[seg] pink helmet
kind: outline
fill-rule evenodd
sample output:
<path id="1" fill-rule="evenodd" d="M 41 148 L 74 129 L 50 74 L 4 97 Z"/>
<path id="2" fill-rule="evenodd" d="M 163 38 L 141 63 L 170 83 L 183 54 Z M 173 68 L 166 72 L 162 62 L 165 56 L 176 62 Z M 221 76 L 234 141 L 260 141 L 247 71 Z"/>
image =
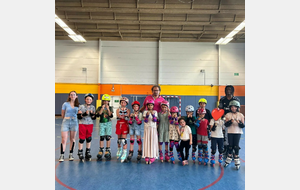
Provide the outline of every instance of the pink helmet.
<path id="1" fill-rule="evenodd" d="M 127 97 L 122 97 L 119 102 L 121 105 L 121 101 L 125 101 L 127 104 L 128 106 L 129 102 L 129 101 Z"/>
<path id="2" fill-rule="evenodd" d="M 146 103 L 146 105 L 151 104 L 155 105 L 154 104 L 154 100 L 147 100 Z"/>
<path id="3" fill-rule="evenodd" d="M 160 106 L 165 105 L 168 107 L 169 107 L 169 102 L 165 100 L 163 100 L 160 104 Z"/>
<path id="4" fill-rule="evenodd" d="M 177 107 L 176 106 L 172 106 L 174 107 L 171 107 L 170 112 L 173 113 L 178 113 L 179 111 Z"/>

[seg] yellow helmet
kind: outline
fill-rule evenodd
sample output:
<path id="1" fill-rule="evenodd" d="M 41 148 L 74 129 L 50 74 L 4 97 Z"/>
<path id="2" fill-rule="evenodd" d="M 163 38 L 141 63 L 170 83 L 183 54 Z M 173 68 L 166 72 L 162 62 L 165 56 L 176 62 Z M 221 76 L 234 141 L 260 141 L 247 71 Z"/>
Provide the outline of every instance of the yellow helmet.
<path id="1" fill-rule="evenodd" d="M 101 100 L 110 101 L 111 99 L 111 97 L 107 94 L 105 94 L 103 95 Z"/>
<path id="2" fill-rule="evenodd" d="M 205 98 L 201 98 L 200 100 L 199 98 L 198 104 L 201 102 L 203 102 L 207 104 L 207 100 Z"/>

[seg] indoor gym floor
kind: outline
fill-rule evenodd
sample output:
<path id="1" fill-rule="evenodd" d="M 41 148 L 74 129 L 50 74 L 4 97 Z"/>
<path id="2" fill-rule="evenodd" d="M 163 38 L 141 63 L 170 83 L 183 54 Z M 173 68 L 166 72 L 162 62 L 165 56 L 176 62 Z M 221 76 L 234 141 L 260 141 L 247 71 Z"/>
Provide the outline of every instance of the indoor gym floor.
<path id="1" fill-rule="evenodd" d="M 190 147 L 189 165 L 183 166 L 178 161 L 175 147 L 174 149 L 175 164 L 164 162 L 162 164 L 159 159 L 150 165 L 145 164 L 145 160 L 143 158 L 140 164 L 136 160 L 138 146 L 135 139 L 133 159 L 130 163 L 121 163 L 120 160 L 116 160 L 117 145 L 117 136 L 115 132 L 116 119 L 112 119 L 112 134 L 111 145 L 112 159 L 109 161 L 97 161 L 97 156 L 99 149 L 99 138 L 98 134 L 99 128 L 99 119 L 95 121 L 94 129 L 92 135 L 92 142 L 91 147 L 92 161 L 80 162 L 77 155 L 78 149 L 78 132 L 76 136 L 76 144 L 73 155 L 75 159 L 72 161 L 68 161 L 69 151 L 69 138 L 67 144 L 64 162 L 59 162 L 61 137 L 60 129 L 62 121 L 61 117 L 55 117 L 55 189 L 74 189 L 83 190 L 104 189 L 108 190 L 129 189 L 158 189 L 162 190 L 171 189 L 195 189 L 228 190 L 232 189 L 236 190 L 245 189 L 245 134 L 242 135 L 240 141 L 240 155 L 241 165 L 239 170 L 236 170 L 233 162 L 224 169 L 224 160 L 221 167 L 217 161 L 214 167 L 209 164 L 205 166 L 203 165 L 193 164 L 191 156 L 192 151 Z M 210 140 L 209 142 L 209 156 L 210 154 Z M 129 134 L 126 139 L 129 142 Z M 218 159 L 218 151 L 215 158 Z M 143 123 L 142 125 L 142 135 L 143 133 Z M 85 143 L 83 149 L 85 153 Z M 129 143 L 128 147 L 127 151 L 129 151 Z M 163 151 L 164 153 L 164 144 Z"/>

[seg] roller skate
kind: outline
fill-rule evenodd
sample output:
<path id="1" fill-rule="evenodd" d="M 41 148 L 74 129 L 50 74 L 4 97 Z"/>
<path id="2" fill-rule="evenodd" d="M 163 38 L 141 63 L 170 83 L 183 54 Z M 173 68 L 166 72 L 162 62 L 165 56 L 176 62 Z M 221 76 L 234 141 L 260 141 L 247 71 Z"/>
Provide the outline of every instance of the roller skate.
<path id="1" fill-rule="evenodd" d="M 235 168 L 238 170 L 240 167 L 240 160 L 238 154 L 234 159 L 235 164 Z"/>
<path id="2" fill-rule="evenodd" d="M 91 161 L 91 157 L 92 157 L 90 153 L 90 149 L 86 148 L 85 156 L 85 160 L 90 161 Z"/>
<path id="3" fill-rule="evenodd" d="M 225 161 L 224 167 L 226 167 L 231 163 L 232 159 L 232 155 L 229 155 L 229 153 Z"/>
<path id="4" fill-rule="evenodd" d="M 181 163 L 183 161 L 183 157 L 182 159 L 180 152 L 178 150 L 177 152 L 178 159 Z"/>
<path id="5" fill-rule="evenodd" d="M 78 156 L 80 160 L 80 161 L 84 162 L 83 150 L 78 150 Z"/>
<path id="6" fill-rule="evenodd" d="M 203 159 L 204 159 L 204 165 L 208 165 L 207 164 L 209 160 L 209 157 L 208 152 L 205 152 Z"/>
<path id="7" fill-rule="evenodd" d="M 163 158 L 164 160 L 162 150 L 159 150 L 159 154 L 161 162 L 163 163 Z"/>
<path id="8" fill-rule="evenodd" d="M 126 160 L 127 154 L 127 149 L 123 149 L 123 153 L 121 157 L 121 163 L 122 163 Z"/>
<path id="9" fill-rule="evenodd" d="M 155 160 L 155 158 L 150 158 L 149 160 L 149 164 L 152 164 Z"/>
<path id="10" fill-rule="evenodd" d="M 69 153 L 69 161 L 73 161 L 74 159 L 73 154 L 71 153 Z"/>
<path id="11" fill-rule="evenodd" d="M 120 157 L 122 152 L 122 148 L 120 147 L 119 146 L 116 154 L 117 158 L 117 161 Z"/>
<path id="12" fill-rule="evenodd" d="M 195 163 L 196 157 L 195 156 L 195 152 L 192 152 L 192 158 L 194 165 Z"/>
<path id="13" fill-rule="evenodd" d="M 188 160 L 183 160 L 182 163 L 183 167 L 185 165 L 188 165 Z"/>
<path id="14" fill-rule="evenodd" d="M 103 152 L 105 151 L 103 151 L 104 147 L 101 148 L 100 146 L 99 151 L 97 155 L 97 159 L 98 161 L 102 161 Z"/>
<path id="15" fill-rule="evenodd" d="M 220 167 L 223 161 L 223 155 L 221 154 L 219 154 L 219 158 L 218 162 L 220 163 Z"/>
<path id="16" fill-rule="evenodd" d="M 142 150 L 138 150 L 137 161 L 139 164 L 141 162 L 142 154 Z"/>
<path id="17" fill-rule="evenodd" d="M 64 155 L 62 153 L 59 158 L 59 162 L 63 162 L 64 160 Z"/>
<path id="18" fill-rule="evenodd" d="M 202 150 L 198 150 L 198 161 L 199 165 L 201 165 L 202 159 Z"/>
<path id="19" fill-rule="evenodd" d="M 175 160 L 173 154 L 173 153 L 174 152 L 170 151 L 170 163 L 171 161 L 174 165 L 175 164 Z"/>
<path id="20" fill-rule="evenodd" d="M 110 147 L 106 147 L 105 152 L 104 158 L 105 157 L 107 161 L 111 160 L 111 154 Z"/>
<path id="21" fill-rule="evenodd" d="M 147 165 L 149 162 L 149 157 L 147 157 L 145 159 Z"/>
<path id="22" fill-rule="evenodd" d="M 168 162 L 170 161 L 170 158 L 168 154 L 168 150 L 165 150 L 165 161 Z"/>
<path id="23" fill-rule="evenodd" d="M 128 153 L 127 161 L 130 162 L 134 152 L 133 150 L 129 150 L 129 155 Z"/>
<path id="24" fill-rule="evenodd" d="M 210 162 L 213 167 L 215 166 L 215 155 L 211 155 L 211 159 Z"/>

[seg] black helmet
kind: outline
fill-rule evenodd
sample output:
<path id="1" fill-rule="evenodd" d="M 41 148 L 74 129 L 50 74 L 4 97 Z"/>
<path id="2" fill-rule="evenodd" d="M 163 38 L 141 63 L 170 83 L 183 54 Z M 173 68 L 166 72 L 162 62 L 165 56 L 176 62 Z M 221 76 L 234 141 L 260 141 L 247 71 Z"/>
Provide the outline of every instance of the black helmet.
<path id="1" fill-rule="evenodd" d="M 93 94 L 89 93 L 87 94 L 85 94 L 84 98 L 88 97 L 88 96 L 92 98 L 93 100 L 94 98 Z"/>

